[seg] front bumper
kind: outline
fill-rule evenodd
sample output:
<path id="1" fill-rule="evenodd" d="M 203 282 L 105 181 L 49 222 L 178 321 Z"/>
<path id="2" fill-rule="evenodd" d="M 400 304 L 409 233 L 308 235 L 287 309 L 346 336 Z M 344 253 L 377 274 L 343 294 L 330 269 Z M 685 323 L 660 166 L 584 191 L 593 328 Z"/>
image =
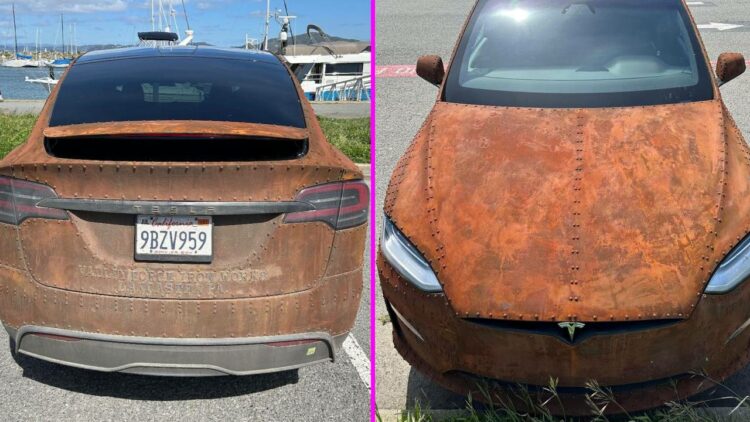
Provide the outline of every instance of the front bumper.
<path id="1" fill-rule="evenodd" d="M 443 294 L 426 294 L 414 288 L 399 276 L 380 254 L 378 266 L 382 288 L 394 327 L 394 343 L 403 357 L 418 369 L 446 387 L 460 394 L 472 393 L 480 401 L 484 396 L 480 388 L 490 387 L 500 394 L 507 393 L 507 386 L 523 384 L 540 393 L 556 378 L 567 415 L 589 413 L 582 394 L 592 392 L 585 387 L 592 380 L 612 391 L 619 403 L 627 410 L 638 410 L 654 407 L 675 399 L 684 398 L 706 389 L 748 364 L 750 347 L 750 308 L 745 305 L 750 298 L 750 288 L 747 283 L 728 295 L 704 297 L 688 319 L 666 323 L 644 324 L 634 321 L 632 329 L 621 329 L 615 332 L 602 332 L 571 343 L 562 336 L 547 335 L 525 327 L 539 327 L 537 322 L 514 324 L 512 330 L 502 324 L 481 324 L 455 315 Z M 542 323 L 556 326 L 556 322 Z M 487 380 L 490 385 L 479 385 Z M 585 321 L 591 326 L 597 322 Z"/>
<path id="2" fill-rule="evenodd" d="M 325 333 L 315 333 L 255 338 L 199 339 L 152 338 L 105 335 L 35 326 L 24 326 L 17 330 L 5 325 L 16 352 L 51 362 L 79 368 L 107 372 L 121 372 L 147 375 L 176 376 L 253 375 L 294 369 L 322 362 L 333 361 L 347 334 L 332 337 Z"/>

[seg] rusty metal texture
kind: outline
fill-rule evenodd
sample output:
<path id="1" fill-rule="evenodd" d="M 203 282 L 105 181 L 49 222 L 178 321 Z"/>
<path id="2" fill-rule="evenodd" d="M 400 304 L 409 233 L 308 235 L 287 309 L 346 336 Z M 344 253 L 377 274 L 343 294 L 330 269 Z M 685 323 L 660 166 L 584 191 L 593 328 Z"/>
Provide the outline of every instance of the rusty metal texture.
<path id="1" fill-rule="evenodd" d="M 137 262 L 133 259 L 134 220 L 133 216 L 88 212 L 70 212 L 68 221 L 28 219 L 18 227 L 0 224 L 0 318 L 9 326 L 37 325 L 91 332 L 140 336 L 220 338 L 266 336 L 309 332 L 346 333 L 354 324 L 362 288 L 362 264 L 366 226 L 337 231 L 322 222 L 286 224 L 280 215 L 222 216 L 214 217 L 214 261 L 211 265 Z M 52 92 L 27 142 L 0 161 L 0 175 L 47 184 L 62 198 L 129 200 L 248 202 L 252 201 L 291 201 L 305 187 L 337 181 L 362 179 L 361 171 L 345 156 L 327 142 L 309 102 L 296 81 L 308 129 L 224 122 L 177 121 L 91 124 L 49 128 L 48 123 L 58 90 Z M 200 135 L 248 136 L 270 138 L 267 142 L 282 142 L 286 139 L 307 139 L 310 147 L 304 157 L 288 161 L 201 162 L 199 157 L 190 162 L 128 162 L 63 159 L 50 156 L 44 148 L 45 137 L 148 134 L 153 132 Z"/>
<path id="2" fill-rule="evenodd" d="M 434 84 L 438 85 L 443 82 L 445 75 L 444 65 L 441 57 L 433 55 L 423 56 L 419 58 L 416 68 L 416 73 L 422 78 Z"/>
<path id="3" fill-rule="evenodd" d="M 479 377 L 507 383 L 491 393 L 508 394 L 504 388 L 521 383 L 541 387 L 549 386 L 550 377 L 557 378 L 561 391 L 568 387 L 584 387 L 588 381 L 595 380 L 602 386 L 614 389 L 617 400 L 629 410 L 645 409 L 700 392 L 715 385 L 705 377 L 690 375 L 704 373 L 716 382 L 722 380 L 749 362 L 750 329 L 726 343 L 731 334 L 750 317 L 750 309 L 742 305 L 750 299 L 750 286 L 746 284 L 730 295 L 707 296 L 690 319 L 658 328 L 632 331 L 627 333 L 593 336 L 573 345 L 551 335 L 542 335 L 511 329 L 504 330 L 480 325 L 455 316 L 444 296 L 419 292 L 400 277 L 380 255 L 378 266 L 383 293 L 389 303 L 420 332 L 425 341 L 420 340 L 393 316 L 395 345 L 406 360 L 436 381 L 461 394 L 472 392 L 475 399 L 483 401 L 484 395 L 476 389 L 481 385 Z M 565 393 L 565 411 L 568 415 L 591 413 L 584 404 L 582 394 Z M 678 389 L 672 387 L 669 377 L 676 377 Z M 477 378 L 467 377 L 461 374 L 475 374 Z M 627 392 L 616 389 L 622 385 Z"/>
<path id="4" fill-rule="evenodd" d="M 746 151 L 741 135 L 722 103 L 720 92 L 715 88 L 715 100 L 696 103 L 624 108 L 570 109 L 525 109 L 453 104 L 438 101 L 394 172 L 385 201 L 385 212 L 431 262 L 457 315 L 515 320 L 623 320 L 685 318 L 691 314 L 715 265 L 750 229 L 750 218 L 741 212 L 727 216 L 726 196 L 746 188 L 747 161 L 731 173 L 726 168 L 734 150 Z M 426 199 L 420 204 L 410 199 L 420 196 Z M 718 242 L 721 235 L 735 241 Z M 479 178 L 487 188 L 477 189 Z M 730 217 L 733 225 L 721 225 Z"/>
<path id="5" fill-rule="evenodd" d="M 45 129 L 42 134 L 48 138 L 57 138 L 91 136 L 109 136 L 147 134 L 179 134 L 229 136 L 247 136 L 302 140 L 307 139 L 309 135 L 306 129 L 263 124 L 224 122 L 215 122 L 209 121 L 198 123 L 190 121 L 141 121 L 137 122 L 118 122 L 96 123 L 51 127 Z"/>
<path id="6" fill-rule="evenodd" d="M 132 336 L 182 338 L 214 338 L 255 337 L 312 332 L 327 332 L 333 335 L 344 334 L 350 330 L 358 309 L 362 286 L 362 270 L 358 269 L 352 272 L 322 279 L 317 287 L 297 294 L 226 300 L 208 300 L 146 299 L 89 294 L 42 286 L 31 279 L 25 271 L 3 266 L 0 272 L 0 303 L 3 323 L 16 327 L 31 325 L 68 329 L 78 331 Z"/>
<path id="7" fill-rule="evenodd" d="M 414 211 L 414 201 L 395 202 L 387 212 L 432 262 L 455 311 L 462 316 L 531 320 L 628 320 L 685 317 L 690 314 L 714 266 L 709 264 L 724 256 L 714 246 L 724 193 L 725 165 L 725 139 L 721 103 L 706 102 L 649 108 L 572 110 L 499 108 L 440 103 L 433 109 L 420 156 L 406 166 L 424 168 L 396 173 L 395 183 L 401 191 L 426 192 L 425 210 Z M 735 236 L 743 236 L 748 225 L 735 225 Z"/>
<path id="8" fill-rule="evenodd" d="M 519 108 L 451 104 L 438 100 L 393 173 L 384 202 L 385 213 L 430 263 L 445 293 L 426 295 L 402 280 L 380 255 L 378 265 L 384 296 L 426 339 L 423 343 L 408 329 L 394 329 L 395 345 L 408 361 L 449 388 L 464 394 L 477 386 L 461 374 L 472 374 L 494 380 L 545 386 L 551 377 L 560 379 L 560 386 L 581 387 L 591 378 L 603 385 L 636 385 L 641 387 L 621 396 L 626 409 L 648 408 L 675 398 L 672 386 L 647 388 L 659 380 L 705 369 L 716 380 L 722 380 L 748 362 L 748 331 L 727 343 L 727 338 L 750 317 L 744 304 L 750 295 L 747 284 L 724 296 L 704 296 L 705 287 L 718 264 L 750 231 L 750 153 L 715 84 L 713 101 L 624 108 L 563 109 Z M 574 345 L 523 330 L 535 324 L 559 330 L 557 322 L 634 324 L 632 333 L 593 337 Z M 680 380 L 678 391 L 683 396 L 711 385 L 703 380 Z M 520 332 L 487 328 L 470 320 L 488 321 L 520 328 Z M 571 396 L 571 406 L 582 405 L 581 396 Z M 653 324 L 650 330 L 635 330 L 636 324 Z"/>
<path id="9" fill-rule="evenodd" d="M 722 53 L 717 60 L 716 70 L 716 74 L 720 81 L 727 81 L 727 76 L 735 77 L 745 72 L 746 68 L 746 63 L 743 55 L 739 53 Z"/>

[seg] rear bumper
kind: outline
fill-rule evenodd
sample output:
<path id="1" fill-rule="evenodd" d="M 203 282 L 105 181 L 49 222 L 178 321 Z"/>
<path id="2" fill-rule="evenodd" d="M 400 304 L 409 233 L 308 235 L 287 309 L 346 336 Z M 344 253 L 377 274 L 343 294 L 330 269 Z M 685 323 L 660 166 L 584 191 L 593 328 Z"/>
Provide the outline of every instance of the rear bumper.
<path id="1" fill-rule="evenodd" d="M 177 339 L 248 339 L 321 333 L 334 337 L 350 332 L 359 307 L 363 284 L 361 268 L 341 274 L 323 277 L 310 289 L 302 292 L 273 296 L 231 299 L 215 299 L 189 300 L 128 298 L 68 291 L 44 286 L 34 281 L 25 271 L 0 265 L 0 319 L 5 325 L 16 328 L 27 326 L 47 327 L 87 333 L 99 333 L 116 336 Z"/>
<path id="2" fill-rule="evenodd" d="M 310 333 L 278 336 L 247 338 L 209 339 L 160 338 L 108 335 L 28 325 L 16 329 L 4 326 L 14 341 L 15 352 L 47 361 L 74 367 L 105 372 L 120 372 L 164 376 L 193 376 L 250 375 L 289 370 L 323 362 L 334 361 L 347 333 L 333 337 L 325 333 Z"/>

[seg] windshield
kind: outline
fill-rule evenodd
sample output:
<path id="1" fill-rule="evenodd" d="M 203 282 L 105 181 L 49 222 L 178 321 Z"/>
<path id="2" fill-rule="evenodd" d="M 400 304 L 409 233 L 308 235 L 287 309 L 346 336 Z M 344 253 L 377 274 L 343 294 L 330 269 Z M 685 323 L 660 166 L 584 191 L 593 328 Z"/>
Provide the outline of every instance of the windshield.
<path id="1" fill-rule="evenodd" d="M 713 98 L 713 88 L 709 72 L 688 16 L 680 0 L 563 0 L 481 0 L 461 40 L 444 91 L 444 101 L 460 103 L 526 107 L 607 107 L 664 104 L 708 100 Z"/>
<path id="2" fill-rule="evenodd" d="M 57 126 L 88 123 L 157 120 L 193 120 L 243 122 L 286 126 L 302 128 L 306 127 L 300 98 L 290 75 L 281 63 L 234 59 L 177 56 L 121 59 L 77 64 L 73 66 L 61 84 L 51 117 L 50 126 Z"/>

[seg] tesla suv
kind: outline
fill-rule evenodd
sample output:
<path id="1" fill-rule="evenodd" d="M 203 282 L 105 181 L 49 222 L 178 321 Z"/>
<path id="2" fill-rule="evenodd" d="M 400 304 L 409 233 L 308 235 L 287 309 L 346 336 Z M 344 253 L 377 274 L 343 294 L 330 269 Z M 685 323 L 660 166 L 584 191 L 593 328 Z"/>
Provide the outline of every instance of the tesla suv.
<path id="1" fill-rule="evenodd" d="M 0 317 L 10 335 L 12 351 L 53 362 L 87 369 L 159 375 L 243 375 L 291 369 L 334 359 L 355 319 L 362 287 L 362 266 L 369 192 L 357 167 L 326 141 L 312 109 L 289 69 L 274 55 L 261 52 L 173 46 L 123 49 L 86 53 L 71 66 L 49 98 L 27 142 L 0 162 Z"/>
<path id="2" fill-rule="evenodd" d="M 381 285 L 394 328 L 393 341 L 406 360 L 441 384 L 459 393 L 483 390 L 506 394 L 508 385 L 523 384 L 540 397 L 554 378 L 568 414 L 589 412 L 581 394 L 592 379 L 613 392 L 623 409 L 643 409 L 704 390 L 748 363 L 750 338 L 750 282 L 750 154 L 742 135 L 724 105 L 718 87 L 745 71 L 745 58 L 733 52 L 720 55 L 715 76 L 685 2 L 676 0 L 560 1 L 479 0 L 469 17 L 446 74 L 440 57 L 426 55 L 418 61 L 417 74 L 441 88 L 435 105 L 392 175 L 384 204 L 385 219 L 378 260 Z"/>

